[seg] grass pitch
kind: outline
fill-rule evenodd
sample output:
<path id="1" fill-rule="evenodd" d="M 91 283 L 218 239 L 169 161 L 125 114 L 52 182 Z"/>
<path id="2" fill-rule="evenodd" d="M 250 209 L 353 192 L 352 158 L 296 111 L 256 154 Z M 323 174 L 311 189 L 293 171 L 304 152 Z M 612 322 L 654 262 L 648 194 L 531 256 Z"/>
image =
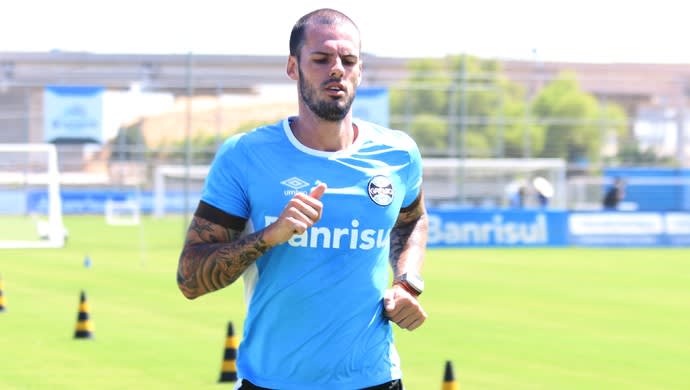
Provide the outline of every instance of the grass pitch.
<path id="1" fill-rule="evenodd" d="M 406 388 L 413 390 L 437 389 L 441 386 L 445 361 L 453 361 L 456 379 L 462 389 L 690 389 L 687 367 L 690 355 L 690 249 L 567 249 L 465 249 L 429 250 L 424 271 L 427 289 L 421 299 L 430 317 L 423 327 L 413 332 L 396 330 L 396 343 L 401 354 Z M 0 273 L 6 310 L 0 313 L 0 389 L 206 389 L 233 388 L 229 383 L 218 384 L 228 321 L 232 321 L 239 336 L 245 311 L 242 282 L 193 301 L 186 300 L 177 290 L 175 279 L 177 259 L 186 227 L 181 218 L 144 219 L 142 226 L 106 226 L 103 217 L 66 216 L 65 222 L 70 232 L 68 245 L 63 249 L 0 250 Z M 73 339 L 81 290 L 87 294 L 94 340 Z M 93 261 L 89 269 L 82 265 L 86 255 Z"/>

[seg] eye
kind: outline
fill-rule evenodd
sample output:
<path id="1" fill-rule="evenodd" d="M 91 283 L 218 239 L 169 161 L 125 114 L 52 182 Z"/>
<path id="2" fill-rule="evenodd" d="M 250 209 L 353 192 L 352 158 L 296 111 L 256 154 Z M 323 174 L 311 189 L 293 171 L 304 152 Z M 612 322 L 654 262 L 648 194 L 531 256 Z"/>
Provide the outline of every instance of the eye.
<path id="1" fill-rule="evenodd" d="M 328 62 L 328 57 L 326 56 L 313 56 L 312 59 L 312 61 L 319 64 L 323 64 Z"/>
<path id="2" fill-rule="evenodd" d="M 353 66 L 357 64 L 357 57 L 351 56 L 345 56 L 347 57 L 343 57 L 342 60 L 343 64 L 350 66 Z"/>

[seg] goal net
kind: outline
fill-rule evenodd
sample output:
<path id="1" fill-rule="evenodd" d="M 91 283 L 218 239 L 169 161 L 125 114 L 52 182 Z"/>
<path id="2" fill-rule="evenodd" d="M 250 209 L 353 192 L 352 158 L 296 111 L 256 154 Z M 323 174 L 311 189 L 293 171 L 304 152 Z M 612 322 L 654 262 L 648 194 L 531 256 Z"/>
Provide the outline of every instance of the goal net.
<path id="1" fill-rule="evenodd" d="M 67 232 L 63 224 L 60 191 L 60 181 L 56 148 L 51 144 L 0 144 L 0 205 L 0 248 L 56 248 L 64 246 Z"/>
<path id="2" fill-rule="evenodd" d="M 105 201 L 104 210 L 106 224 L 116 226 L 123 226 L 140 225 L 141 221 L 141 208 L 139 199 L 132 199 L 128 198 L 124 199 L 118 199 L 110 198 Z"/>
<path id="3" fill-rule="evenodd" d="M 153 208 L 153 217 L 162 217 L 170 213 L 181 213 L 189 210 L 194 211 L 199 201 L 204 182 L 210 167 L 207 165 L 161 165 L 155 168 L 154 179 Z"/>
<path id="4" fill-rule="evenodd" d="M 512 199 L 522 190 L 522 207 L 543 207 L 539 195 L 544 194 L 548 207 L 561 208 L 566 207 L 566 162 L 561 159 L 468 159 L 446 158 L 423 158 L 425 200 L 429 205 L 439 207 L 479 207 L 492 208 L 513 206 Z"/>

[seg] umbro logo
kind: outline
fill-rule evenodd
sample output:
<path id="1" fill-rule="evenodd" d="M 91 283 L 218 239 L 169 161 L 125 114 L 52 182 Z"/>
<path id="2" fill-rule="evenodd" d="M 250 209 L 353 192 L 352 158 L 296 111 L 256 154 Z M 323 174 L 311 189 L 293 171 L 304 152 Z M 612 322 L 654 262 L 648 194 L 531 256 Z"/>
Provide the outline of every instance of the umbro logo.
<path id="1" fill-rule="evenodd" d="M 281 181 L 280 183 L 286 186 L 296 190 L 300 189 L 309 185 L 309 183 L 297 177 L 291 177 L 291 178 Z"/>
<path id="2" fill-rule="evenodd" d="M 300 190 L 306 187 L 310 185 L 310 184 L 304 180 L 297 177 L 292 177 L 279 182 L 281 184 L 291 189 L 284 189 L 284 195 L 289 196 L 293 196 L 299 192 L 308 193 L 304 190 Z"/>

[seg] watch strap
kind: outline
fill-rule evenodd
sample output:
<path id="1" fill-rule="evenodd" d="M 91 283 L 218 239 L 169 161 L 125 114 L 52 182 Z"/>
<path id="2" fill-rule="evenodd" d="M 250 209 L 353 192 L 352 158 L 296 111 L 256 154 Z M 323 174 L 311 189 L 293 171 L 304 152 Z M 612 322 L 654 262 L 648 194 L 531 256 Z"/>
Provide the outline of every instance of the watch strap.
<path id="1" fill-rule="evenodd" d="M 422 294 L 421 293 L 412 287 L 409 282 L 408 282 L 404 280 L 396 280 L 393 285 L 398 285 L 400 286 L 413 296 L 417 297 Z"/>

